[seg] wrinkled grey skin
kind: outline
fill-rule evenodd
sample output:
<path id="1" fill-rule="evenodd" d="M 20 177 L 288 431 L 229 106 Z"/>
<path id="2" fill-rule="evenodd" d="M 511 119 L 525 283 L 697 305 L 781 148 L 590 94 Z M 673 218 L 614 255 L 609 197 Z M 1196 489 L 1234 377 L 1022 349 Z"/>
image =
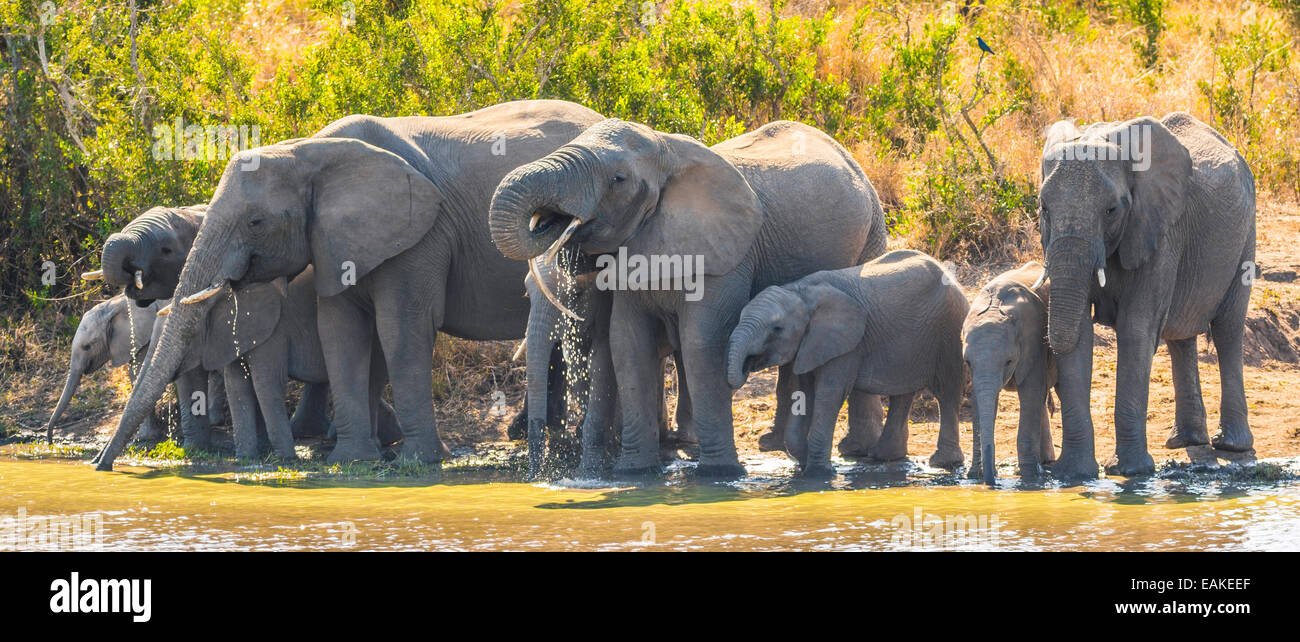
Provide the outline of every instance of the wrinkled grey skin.
<path id="1" fill-rule="evenodd" d="M 1176 423 L 1165 446 L 1173 448 L 1210 443 L 1199 385 L 1196 336 L 1208 331 L 1215 344 L 1220 367 L 1222 394 L 1220 429 L 1212 444 L 1224 450 L 1247 451 L 1252 447 L 1242 373 L 1242 333 L 1252 283 L 1255 246 L 1255 187 L 1252 173 L 1244 160 L 1221 135 L 1189 115 L 1176 111 L 1159 120 L 1145 117 L 1122 123 L 1099 123 L 1081 133 L 1065 120 L 1050 128 L 1044 150 L 1040 196 L 1040 228 L 1052 293 L 1048 327 L 1050 346 L 1057 355 L 1063 430 L 1061 453 L 1051 470 L 1059 477 L 1091 479 L 1097 476 L 1090 398 L 1093 321 L 1115 328 L 1118 349 L 1115 411 L 1116 453 L 1106 470 L 1119 475 L 1146 474 L 1155 469 L 1145 440 L 1149 377 L 1157 342 L 1164 340 L 1171 354 L 1176 397 Z M 1150 133 L 1144 171 L 1131 137 L 1127 150 L 1106 139 L 1106 134 L 1133 126 Z M 1095 272 L 1105 269 L 1105 287 Z"/>
<path id="2" fill-rule="evenodd" d="M 642 125 L 611 119 L 598 123 L 548 157 L 517 168 L 498 185 L 490 216 L 492 238 L 504 256 L 526 260 L 545 253 L 576 220 L 579 226 L 568 241 L 587 254 L 610 254 L 625 246 L 628 256 L 703 256 L 702 300 L 689 302 L 669 277 L 666 289 L 614 291 L 609 339 L 622 413 L 621 451 L 613 469 L 616 475 L 639 475 L 659 469 L 657 418 L 662 386 L 658 337 L 662 335 L 682 356 L 700 450 L 699 476 L 735 477 L 744 474 L 734 447 L 731 396 L 724 369 L 726 342 L 744 304 L 761 289 L 795 279 L 818 270 L 848 266 L 879 253 L 886 243 L 883 214 L 874 191 L 849 153 L 822 132 L 798 123 L 779 121 L 710 148 L 687 136 L 660 133 Z"/>
<path id="3" fill-rule="evenodd" d="M 328 397 L 327 375 L 317 327 L 317 310 L 312 267 L 288 282 L 251 283 L 197 305 L 209 304 L 207 314 L 179 366 L 181 370 L 203 369 L 223 372 L 229 403 L 237 457 L 250 458 L 261 454 L 258 432 L 259 417 L 263 422 L 272 452 L 279 458 L 294 459 L 293 437 L 298 433 L 323 434 L 329 419 L 323 412 L 324 400 L 306 397 Z M 298 410 L 291 421 L 284 404 L 286 383 L 289 378 L 306 383 Z M 210 445 L 209 433 L 185 433 L 185 445 L 204 449 Z M 152 328 L 154 343 L 165 330 L 167 314 Z"/>
<path id="4" fill-rule="evenodd" d="M 147 372 L 125 410 L 120 427 L 140 422 L 147 402 L 160 393 L 163 372 L 173 371 L 205 313 L 204 306 L 181 301 L 211 288 L 268 281 L 297 274 L 310 263 L 315 267 L 315 289 L 320 298 L 318 323 L 334 404 L 335 447 L 327 459 L 332 462 L 379 459 L 379 443 L 372 425 L 372 398 L 378 398 L 381 381 L 365 364 L 386 363 L 403 438 L 399 456 L 434 463 L 448 456 L 432 421 L 432 350 L 437 331 L 473 340 L 518 339 L 524 334 L 528 309 L 521 284 L 527 265 L 503 258 L 490 244 L 486 217 L 493 188 L 510 169 L 550 153 L 601 117 L 582 106 L 560 101 L 518 101 L 450 117 L 379 118 L 355 115 L 332 123 L 310 138 L 292 140 L 242 153 L 229 164 L 209 203 L 209 210 L 184 267 L 176 293 L 177 308 L 168 319 Z M 106 448 L 98 467 L 107 470 L 129 436 L 123 429 Z M 250 155 L 257 155 L 256 171 L 242 171 L 251 164 Z"/>
<path id="5" fill-rule="evenodd" d="M 176 286 L 187 255 L 202 222 L 207 208 L 206 203 L 183 207 L 154 207 L 134 219 L 119 232 L 109 236 L 102 249 L 101 266 L 104 282 L 122 288 L 127 297 L 136 301 L 140 307 L 148 306 L 156 300 L 171 298 Z M 141 272 L 144 289 L 136 287 L 134 275 L 137 270 Z"/>
<path id="6" fill-rule="evenodd" d="M 859 267 L 818 272 L 782 286 L 768 287 L 746 305 L 729 342 L 726 364 L 728 380 L 732 388 L 742 387 L 750 372 L 775 365 L 790 365 L 812 408 L 810 418 L 790 425 L 786 433 L 786 451 L 802 464 L 805 477 L 833 477 L 830 452 L 836 418 L 851 390 L 889 396 L 889 407 L 883 431 L 870 450 L 871 458 L 884 461 L 903 459 L 907 452 L 907 418 L 914 394 L 928 387 L 940 405 L 940 439 L 930 464 L 951 469 L 963 463 L 957 420 L 964 380 L 961 356 L 961 326 L 969 308 L 962 290 L 935 259 L 913 250 L 895 250 Z"/>
<path id="7" fill-rule="evenodd" d="M 590 255 L 576 255 L 571 260 L 586 263 L 576 276 L 567 276 L 554 264 L 534 259 L 536 275 L 541 277 L 552 294 L 583 320 L 566 322 L 565 316 L 545 295 L 531 272 L 524 281 L 530 302 L 529 322 L 526 337 L 528 438 L 531 476 L 542 473 L 544 454 L 570 448 L 563 433 L 566 410 L 567 372 L 578 364 L 568 364 L 563 351 L 565 333 L 575 336 L 573 348 L 586 355 L 587 372 L 575 375 L 575 383 L 586 395 L 587 403 L 583 417 L 580 475 L 597 477 L 603 469 L 605 454 L 614 450 L 619 413 L 609 341 L 609 323 L 614 293 L 595 288 Z M 674 436 L 668 429 L 666 406 L 661 396 L 658 424 L 661 444 L 675 442 L 689 447 L 697 442 L 690 416 L 690 396 L 679 370 L 679 393 L 676 413 L 678 432 Z M 673 350 L 665 339 L 660 341 L 660 364 Z"/>
<path id="8" fill-rule="evenodd" d="M 94 372 L 106 365 L 114 368 L 129 364 L 143 364 L 142 358 L 146 352 L 157 311 L 166 302 L 156 302 L 144 307 L 134 307 L 126 297 L 120 294 L 94 306 L 83 315 L 73 338 L 68 377 L 57 404 L 47 424 L 47 441 L 52 441 L 53 429 L 67 408 L 83 376 Z M 147 416 L 142 438 L 158 437 L 162 430 L 153 425 L 153 416 Z"/>
<path id="9" fill-rule="evenodd" d="M 183 264 L 207 210 L 207 203 L 187 206 L 151 208 L 128 223 L 120 232 L 110 235 L 101 251 L 102 280 L 109 285 L 121 288 L 126 297 L 135 301 L 139 307 L 146 307 L 158 300 L 169 300 L 174 292 Z M 212 425 L 224 423 L 225 396 L 221 373 L 208 373 L 209 413 L 198 420 Z M 139 438 L 147 440 L 155 436 L 147 429 Z M 137 287 L 135 275 L 139 271 L 144 288 Z"/>
<path id="10" fill-rule="evenodd" d="M 973 414 L 972 438 L 973 454 L 968 476 L 994 485 L 997 476 L 994 432 L 1000 391 L 1004 389 L 1017 391 L 1020 411 L 1017 438 L 1018 465 L 1021 477 L 1034 477 L 1042 472 L 1041 465 L 1055 460 L 1047 408 L 1049 390 L 1056 384 L 1056 363 L 1046 340 L 1048 308 L 1050 296 L 1049 283 L 1040 281 L 1045 269 L 1039 262 L 1028 262 L 1019 268 L 1002 273 L 985 285 L 976 296 L 962 329 L 964 360 L 970 373 Z"/>

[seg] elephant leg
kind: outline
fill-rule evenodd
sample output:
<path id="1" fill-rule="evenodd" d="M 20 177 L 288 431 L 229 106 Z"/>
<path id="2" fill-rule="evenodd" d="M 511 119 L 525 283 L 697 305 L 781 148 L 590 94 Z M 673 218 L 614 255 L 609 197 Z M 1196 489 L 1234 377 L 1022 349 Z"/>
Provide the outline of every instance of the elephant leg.
<path id="1" fill-rule="evenodd" d="M 575 438 L 568 433 L 569 395 L 570 391 L 569 368 L 577 366 L 566 362 L 563 345 L 556 344 L 552 352 L 546 379 L 548 400 L 546 408 L 547 444 L 546 452 L 555 467 L 561 467 L 580 454 L 580 447 Z M 580 394 L 575 385 L 574 391 Z"/>
<path id="2" fill-rule="evenodd" d="M 1154 473 L 1154 461 L 1148 451 L 1146 429 L 1150 373 L 1155 349 L 1158 339 L 1157 318 L 1153 311 L 1138 311 L 1133 302 L 1127 305 L 1121 304 L 1116 330 L 1117 344 L 1116 393 L 1114 417 L 1116 440 L 1116 454 L 1106 467 L 1107 473 L 1128 476 Z"/>
<path id="3" fill-rule="evenodd" d="M 726 376 L 726 354 L 730 327 L 739 314 L 740 305 L 729 315 L 721 305 L 715 304 L 686 305 L 679 314 L 681 343 L 699 445 L 699 464 L 696 469 L 697 476 L 730 479 L 743 477 L 746 471 L 739 461 L 735 446 L 732 407 L 732 391 Z M 734 290 L 727 292 L 727 285 L 720 282 L 714 285 L 718 301 L 736 301 L 743 305 L 745 298 Z"/>
<path id="4" fill-rule="evenodd" d="M 611 352 L 618 390 L 618 399 L 622 415 L 621 446 L 614 468 L 615 475 L 639 476 L 659 468 L 657 417 L 659 404 L 663 388 L 662 372 L 655 339 L 658 320 L 629 305 L 621 298 L 616 298 L 611 318 L 610 335 Z"/>
<path id="5" fill-rule="evenodd" d="M 960 445 L 960 432 L 958 414 L 963 392 L 965 376 L 959 335 L 954 332 L 952 336 L 945 338 L 944 345 L 935 379 L 931 385 L 931 389 L 939 404 L 940 427 L 936 449 L 928 461 L 931 466 L 950 469 L 961 466 L 965 461 Z"/>
<path id="6" fill-rule="evenodd" d="M 690 391 L 687 383 L 683 358 L 680 351 L 674 353 L 674 362 L 677 382 L 678 386 L 675 416 L 676 422 L 676 440 L 678 444 L 690 448 L 698 446 L 698 437 L 696 432 L 692 415 Z"/>
<path id="7" fill-rule="evenodd" d="M 833 477 L 835 473 L 830 458 L 834 432 L 840 410 L 843 406 L 857 375 L 855 367 L 859 361 L 858 355 L 852 352 L 833 359 L 816 369 L 815 378 L 816 399 L 812 406 L 807 440 L 806 457 L 803 474 L 807 477 L 823 479 Z"/>
<path id="8" fill-rule="evenodd" d="M 273 337 L 247 358 L 251 373 L 254 392 L 265 423 L 267 436 L 273 453 L 280 459 L 296 459 L 293 436 L 289 418 L 285 408 L 285 391 L 287 379 L 287 352 L 282 337 Z"/>
<path id="9" fill-rule="evenodd" d="M 432 352 L 436 337 L 432 319 L 423 314 L 411 314 L 407 311 L 410 316 L 394 314 L 378 314 L 377 326 L 393 392 L 394 406 L 403 435 L 403 441 L 398 456 L 428 463 L 440 462 L 451 456 L 439 438 L 434 419 L 432 373 Z"/>
<path id="10" fill-rule="evenodd" d="M 252 381 L 247 375 L 240 361 L 236 360 L 224 368 L 225 386 L 229 403 L 229 408 L 237 458 L 244 459 L 256 458 L 260 453 L 258 434 L 259 410 Z"/>
<path id="11" fill-rule="evenodd" d="M 372 350 L 369 381 L 370 424 L 373 428 L 375 438 L 380 445 L 386 446 L 402 442 L 402 432 L 394 408 L 382 397 L 388 382 L 387 365 L 380 350 Z M 377 342 L 377 336 L 371 340 Z"/>
<path id="12" fill-rule="evenodd" d="M 1055 461 L 1056 457 L 1055 449 L 1053 443 L 1050 422 L 1050 414 L 1046 402 L 1045 402 L 1041 413 L 1039 447 L 1040 459 L 1040 463 L 1045 464 Z"/>
<path id="13" fill-rule="evenodd" d="M 1026 380 L 1017 385 L 1017 391 L 1020 409 L 1017 436 L 1017 457 L 1020 477 L 1033 477 L 1042 474 L 1041 464 L 1043 450 L 1044 428 L 1047 424 L 1046 409 L 1047 384 L 1040 378 L 1027 378 L 1033 380 Z M 1052 448 L 1049 434 L 1047 444 L 1048 452 Z"/>
<path id="14" fill-rule="evenodd" d="M 866 457 L 879 438 L 883 427 L 883 410 L 879 395 L 868 393 L 856 389 L 849 392 L 848 413 L 849 432 L 836 446 L 842 457 Z"/>
<path id="15" fill-rule="evenodd" d="M 1165 443 L 1165 447 L 1170 449 L 1185 448 L 1189 446 L 1209 444 L 1209 438 L 1199 376 L 1199 366 L 1197 358 L 1197 337 L 1194 336 L 1186 339 L 1166 341 L 1171 360 L 1176 402 L 1175 422 Z"/>
<path id="16" fill-rule="evenodd" d="M 225 412 L 227 403 L 224 382 L 223 372 L 214 370 L 207 373 L 207 386 L 208 396 L 207 403 L 208 421 L 210 426 L 221 425 L 227 423 Z"/>
<path id="17" fill-rule="evenodd" d="M 916 392 L 889 396 L 889 406 L 883 429 L 880 437 L 870 454 L 870 458 L 877 461 L 893 461 L 905 459 L 907 455 L 908 427 L 908 418 L 912 402 Z"/>
<path id="18" fill-rule="evenodd" d="M 811 422 L 811 415 L 807 408 L 816 408 L 817 392 L 816 378 L 813 372 L 800 375 L 791 375 L 790 389 L 792 395 L 796 393 L 800 394 L 800 402 L 791 404 L 791 413 L 786 419 L 782 436 L 783 450 L 792 458 L 802 466 L 808 461 L 808 444 Z"/>
<path id="19" fill-rule="evenodd" d="M 776 393 L 777 406 L 773 424 L 770 430 L 759 437 L 758 444 L 760 451 L 778 451 L 785 448 L 785 435 L 790 423 L 796 382 L 791 365 L 779 366 Z"/>
<path id="20" fill-rule="evenodd" d="M 195 394 L 201 392 L 203 397 L 207 397 L 208 385 L 208 374 L 200 368 L 195 368 L 180 375 L 176 380 L 177 400 L 181 415 L 181 432 L 187 448 L 192 442 L 194 448 L 205 449 L 210 447 L 211 439 L 211 426 L 207 414 L 210 407 L 210 398 L 201 398 Z"/>
<path id="21" fill-rule="evenodd" d="M 1063 479 L 1096 479 L 1098 470 L 1095 453 L 1095 445 L 1090 403 L 1093 348 L 1093 332 L 1091 315 L 1086 314 L 1081 317 L 1081 326 L 1075 348 L 1067 353 L 1057 355 L 1058 373 L 1057 391 L 1060 402 L 1062 426 L 1062 441 L 1060 454 L 1052 468 L 1053 475 Z"/>
<path id="22" fill-rule="evenodd" d="M 371 363 L 373 346 L 373 320 L 369 310 L 347 292 L 338 296 L 318 298 L 318 327 L 333 399 L 333 417 L 330 428 L 335 434 L 336 443 L 327 460 L 331 463 L 371 460 L 378 460 L 380 456 L 378 440 L 373 437 L 374 429 L 371 421 L 370 368 L 358 365 Z"/>
<path id="23" fill-rule="evenodd" d="M 305 383 L 298 403 L 290 421 L 290 428 L 294 437 L 317 437 L 326 433 L 329 421 L 328 417 L 329 387 L 327 383 Z"/>
<path id="24" fill-rule="evenodd" d="M 622 425 L 621 419 L 617 417 L 619 401 L 609 339 L 608 335 L 597 335 L 593 340 L 592 354 L 588 362 L 590 384 L 587 403 L 580 430 L 581 447 L 580 476 L 587 478 L 597 478 L 602 474 L 607 452 L 612 452 L 616 426 Z"/>
<path id="25" fill-rule="evenodd" d="M 1230 289 L 1228 297 L 1218 316 L 1211 322 L 1210 333 L 1216 347 L 1221 383 L 1221 397 L 1219 429 L 1212 442 L 1215 448 L 1237 452 L 1250 451 L 1253 447 L 1253 436 L 1249 427 L 1247 403 L 1244 390 L 1243 357 L 1242 340 L 1245 328 L 1245 319 L 1251 287 L 1244 284 L 1238 278 Z M 1253 260 L 1253 243 L 1246 260 Z"/>

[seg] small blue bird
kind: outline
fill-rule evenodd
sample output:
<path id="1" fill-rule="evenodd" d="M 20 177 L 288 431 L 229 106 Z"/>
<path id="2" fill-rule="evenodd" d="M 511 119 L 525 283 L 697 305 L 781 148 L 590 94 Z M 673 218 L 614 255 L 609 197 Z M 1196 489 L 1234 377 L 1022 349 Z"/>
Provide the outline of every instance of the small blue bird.
<path id="1" fill-rule="evenodd" d="M 977 43 L 980 50 L 988 54 L 992 55 L 995 53 L 989 46 L 982 38 L 977 36 Z"/>

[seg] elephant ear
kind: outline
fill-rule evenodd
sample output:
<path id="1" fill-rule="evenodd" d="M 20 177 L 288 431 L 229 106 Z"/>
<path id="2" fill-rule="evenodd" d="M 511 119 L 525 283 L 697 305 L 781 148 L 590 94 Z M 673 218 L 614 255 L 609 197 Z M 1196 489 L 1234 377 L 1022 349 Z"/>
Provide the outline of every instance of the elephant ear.
<path id="1" fill-rule="evenodd" d="M 704 274 L 717 275 L 726 274 L 736 267 L 748 253 L 757 236 L 763 220 L 758 197 L 734 165 L 695 139 L 683 135 L 659 134 L 667 148 L 666 156 L 672 160 L 672 168 L 661 189 L 657 208 L 627 244 L 629 254 L 703 256 Z M 694 264 L 689 261 L 683 261 L 683 265 Z"/>
<path id="2" fill-rule="evenodd" d="M 352 139 L 322 138 L 302 140 L 294 145 L 297 155 L 308 160 L 317 170 L 312 181 L 312 202 L 314 214 L 310 229 L 310 237 L 317 295 L 324 297 L 338 294 L 387 260 L 416 244 L 433 225 L 442 208 L 443 194 L 432 182 L 399 156 L 361 141 Z"/>
<path id="3" fill-rule="evenodd" d="M 1120 131 L 1113 131 L 1111 140 L 1119 140 L 1122 148 L 1128 153 L 1126 163 L 1131 201 L 1127 221 L 1119 243 L 1119 258 L 1124 269 L 1134 270 L 1142 266 L 1155 250 L 1166 230 L 1177 223 L 1185 207 L 1185 193 L 1192 170 L 1192 159 L 1187 149 L 1161 122 L 1149 117 L 1144 117 L 1122 124 Z"/>
<path id="4" fill-rule="evenodd" d="M 860 305 L 843 292 L 830 286 L 819 285 L 811 288 L 805 293 L 804 299 L 811 302 L 813 308 L 809 324 L 796 354 L 794 365 L 794 374 L 804 374 L 854 349 L 862 339 L 866 328 L 866 320 Z"/>
<path id="5" fill-rule="evenodd" d="M 219 370 L 234 361 L 237 357 L 246 355 L 269 339 L 277 327 L 281 316 L 284 296 L 280 288 L 273 282 L 251 284 L 223 297 L 208 311 L 202 346 L 201 362 L 205 370 Z"/>

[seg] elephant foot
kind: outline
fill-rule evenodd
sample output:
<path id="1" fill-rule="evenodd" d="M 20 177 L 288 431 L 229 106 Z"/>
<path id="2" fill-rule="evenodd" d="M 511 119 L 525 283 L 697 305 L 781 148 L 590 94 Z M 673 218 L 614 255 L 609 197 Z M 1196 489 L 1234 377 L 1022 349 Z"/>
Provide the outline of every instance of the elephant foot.
<path id="1" fill-rule="evenodd" d="M 730 461 L 707 462 L 703 461 L 697 466 L 695 471 L 696 477 L 701 478 L 723 480 L 733 480 L 742 478 L 748 473 L 738 460 L 734 459 Z"/>
<path id="2" fill-rule="evenodd" d="M 1153 458 L 1145 450 L 1134 450 L 1129 452 L 1122 451 L 1107 462 L 1105 469 L 1108 474 L 1128 477 L 1145 475 L 1149 475 L 1155 472 L 1155 466 Z"/>
<path id="3" fill-rule="evenodd" d="M 960 467 L 964 462 L 964 454 L 959 450 L 948 450 L 940 448 L 929 458 L 929 465 L 936 468 L 953 469 Z"/>
<path id="4" fill-rule="evenodd" d="M 416 461 L 427 464 L 436 464 L 450 458 L 451 455 L 436 434 L 429 433 L 405 437 L 397 454 L 397 459 L 403 459 Z"/>
<path id="5" fill-rule="evenodd" d="M 1233 452 L 1246 452 L 1253 449 L 1253 437 L 1249 429 L 1245 426 L 1235 427 L 1221 425 L 1219 431 L 1210 443 L 1217 449 Z"/>
<path id="6" fill-rule="evenodd" d="M 641 454 L 620 453 L 616 458 L 612 473 L 615 478 L 624 479 L 630 479 L 650 477 L 658 475 L 662 470 L 657 453 Z"/>
<path id="7" fill-rule="evenodd" d="M 823 480 L 832 479 L 836 476 L 836 472 L 833 466 L 828 463 L 824 464 L 819 464 L 805 467 L 801 473 L 801 476 L 807 479 L 812 479 Z"/>
<path id="8" fill-rule="evenodd" d="M 1198 445 L 1205 445 L 1210 443 L 1208 432 L 1204 425 L 1192 426 L 1180 426 L 1176 424 L 1170 428 L 1169 436 L 1164 444 L 1167 449 L 1180 449 Z"/>
<path id="9" fill-rule="evenodd" d="M 1051 471 L 1054 477 L 1065 480 L 1098 479 L 1098 466 L 1093 455 L 1076 455 L 1071 451 L 1062 448 L 1061 454 L 1051 466 Z"/>
<path id="10" fill-rule="evenodd" d="M 1038 461 L 1030 460 L 1019 460 L 1017 467 L 1017 474 L 1022 478 L 1030 479 L 1039 477 L 1043 474 L 1044 470 L 1042 466 Z"/>
<path id="11" fill-rule="evenodd" d="M 659 476 L 662 472 L 662 468 L 659 465 L 638 467 L 620 466 L 616 464 L 611 473 L 611 478 L 619 480 L 640 480 L 652 478 Z"/>
<path id="12" fill-rule="evenodd" d="M 572 435 L 553 435 L 549 438 L 549 442 L 546 452 L 546 466 L 557 470 L 571 467 L 580 459 L 581 453 L 580 444 Z"/>
<path id="13" fill-rule="evenodd" d="M 667 434 L 666 443 L 670 444 L 676 448 L 683 449 L 698 448 L 698 439 L 692 431 L 679 430 L 675 431 L 671 431 Z"/>
<path id="14" fill-rule="evenodd" d="M 182 444 L 184 449 L 189 450 L 203 450 L 201 451 L 211 450 L 212 442 L 211 431 L 192 432 L 184 435 Z"/>
<path id="15" fill-rule="evenodd" d="M 380 453 L 377 443 L 371 439 L 361 439 L 357 440 L 339 440 L 325 461 L 329 463 L 345 463 L 355 461 L 375 461 L 380 459 Z"/>
<path id="16" fill-rule="evenodd" d="M 865 439 L 855 438 L 855 436 L 850 434 L 837 443 L 837 450 L 842 457 L 851 458 L 867 458 L 870 454 L 871 445 Z"/>
<path id="17" fill-rule="evenodd" d="M 578 479 L 594 480 L 603 478 L 604 470 L 603 462 L 598 461 L 592 462 L 584 460 L 579 466 L 575 474 Z"/>
<path id="18" fill-rule="evenodd" d="M 871 461 L 878 462 L 888 462 L 901 460 L 906 458 L 907 453 L 905 444 L 901 445 L 895 444 L 882 444 L 878 443 L 868 452 L 868 457 Z"/>
<path id="19" fill-rule="evenodd" d="M 969 467 L 967 468 L 964 476 L 968 479 L 977 480 L 982 479 L 983 476 L 982 471 L 983 466 L 981 461 L 978 457 L 974 457 Z"/>
<path id="20" fill-rule="evenodd" d="M 785 441 L 782 434 L 773 430 L 763 434 L 759 437 L 758 442 L 759 450 L 765 452 L 780 451 L 784 449 L 785 445 Z"/>

